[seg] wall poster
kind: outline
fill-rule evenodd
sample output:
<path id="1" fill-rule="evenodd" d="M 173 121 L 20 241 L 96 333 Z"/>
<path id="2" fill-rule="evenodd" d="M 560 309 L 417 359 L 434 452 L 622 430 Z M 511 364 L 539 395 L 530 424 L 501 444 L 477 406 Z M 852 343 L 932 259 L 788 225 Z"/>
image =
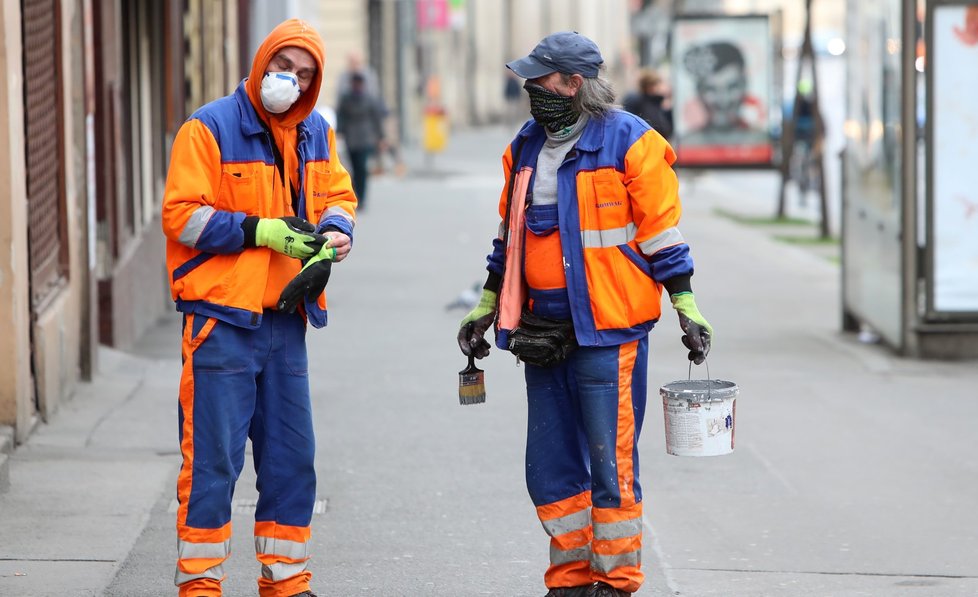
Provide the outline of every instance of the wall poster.
<path id="1" fill-rule="evenodd" d="M 679 166 L 713 167 L 720 166 L 768 167 L 773 164 L 780 120 L 775 114 L 780 107 L 775 87 L 775 57 L 770 18 L 766 15 L 740 16 L 690 16 L 677 18 L 673 30 L 671 68 L 673 75 L 675 140 Z"/>

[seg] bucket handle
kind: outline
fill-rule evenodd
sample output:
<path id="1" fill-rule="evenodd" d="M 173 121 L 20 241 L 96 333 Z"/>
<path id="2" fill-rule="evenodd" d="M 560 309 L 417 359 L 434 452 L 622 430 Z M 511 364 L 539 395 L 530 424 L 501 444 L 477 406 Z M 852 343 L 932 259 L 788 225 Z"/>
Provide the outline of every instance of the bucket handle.
<path id="1" fill-rule="evenodd" d="M 710 375 L 709 368 L 708 360 L 704 357 L 704 364 L 706 365 L 707 373 L 708 392 L 708 396 L 706 402 L 706 410 L 710 410 L 710 404 L 713 402 L 712 397 L 712 379 Z M 691 381 L 691 373 L 693 361 L 689 361 L 688 376 L 688 381 Z M 717 402 L 722 402 L 722 399 L 718 399 Z"/>

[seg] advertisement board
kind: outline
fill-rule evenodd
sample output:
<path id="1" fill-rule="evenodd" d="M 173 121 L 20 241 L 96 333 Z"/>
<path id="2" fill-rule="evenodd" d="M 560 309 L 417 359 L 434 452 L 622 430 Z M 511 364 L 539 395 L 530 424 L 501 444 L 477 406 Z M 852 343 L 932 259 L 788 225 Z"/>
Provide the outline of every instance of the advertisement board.
<path id="1" fill-rule="evenodd" d="M 926 61 L 931 79 L 930 111 L 931 126 L 930 161 L 931 182 L 930 203 L 930 238 L 932 245 L 931 311 L 957 315 L 968 314 L 978 315 L 978 189 L 972 171 L 978 161 L 978 104 L 975 100 L 978 93 L 978 33 L 978 2 L 965 5 L 938 5 L 933 8 L 933 32 L 931 51 Z"/>
<path id="2" fill-rule="evenodd" d="M 671 67 L 673 79 L 675 134 L 674 140 L 680 166 L 714 167 L 719 166 L 770 167 L 774 161 L 779 119 L 772 117 L 772 109 L 780 110 L 774 83 L 775 54 L 770 18 L 766 15 L 725 16 L 686 16 L 677 18 L 673 30 Z"/>

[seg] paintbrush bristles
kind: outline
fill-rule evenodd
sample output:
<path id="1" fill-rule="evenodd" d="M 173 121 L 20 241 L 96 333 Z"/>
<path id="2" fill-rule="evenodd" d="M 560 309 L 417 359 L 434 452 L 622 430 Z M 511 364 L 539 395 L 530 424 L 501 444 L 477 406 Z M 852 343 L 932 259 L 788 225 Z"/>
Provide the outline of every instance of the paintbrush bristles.
<path id="1" fill-rule="evenodd" d="M 482 403 L 486 401 L 484 378 L 484 371 L 477 371 L 469 373 L 460 373 L 459 394 L 459 400 L 461 405 L 468 405 Z"/>
<path id="2" fill-rule="evenodd" d="M 484 371 L 475 366 L 475 360 L 474 355 L 469 354 L 467 367 L 459 372 L 459 400 L 461 405 L 466 405 L 484 403 L 486 400 L 484 378 Z"/>

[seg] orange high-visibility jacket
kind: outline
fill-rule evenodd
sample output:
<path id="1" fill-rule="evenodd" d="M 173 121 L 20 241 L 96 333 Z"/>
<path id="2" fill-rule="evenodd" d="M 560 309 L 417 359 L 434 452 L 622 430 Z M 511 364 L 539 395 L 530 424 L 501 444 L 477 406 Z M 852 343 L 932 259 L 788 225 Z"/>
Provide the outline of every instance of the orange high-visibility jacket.
<path id="1" fill-rule="evenodd" d="M 264 308 L 270 307 L 288 281 L 300 271 L 301 261 L 280 255 L 265 247 L 243 249 L 244 233 L 240 225 L 247 215 L 268 218 L 297 215 L 316 225 L 320 233 L 329 225 L 352 237 L 356 201 L 349 175 L 337 158 L 334 130 L 314 108 L 322 76 L 323 53 L 320 39 L 299 21 L 291 20 L 276 28 L 256 54 L 250 78 L 243 81 L 234 93 L 203 106 L 180 128 L 173 145 L 162 211 L 162 226 L 167 239 L 167 265 L 172 295 L 179 311 L 198 313 L 244 327 L 259 327 Z M 320 66 L 310 88 L 285 115 L 271 115 L 261 106 L 259 84 L 274 53 L 286 46 L 298 46 L 311 52 Z M 306 317 L 315 328 L 326 325 L 325 294 L 305 303 Z M 296 180 L 297 210 L 293 214 L 292 180 Z M 285 173 L 283 178 L 276 166 L 276 147 Z"/>
<path id="2" fill-rule="evenodd" d="M 677 228 L 681 212 L 677 178 L 672 168 L 676 155 L 666 140 L 637 117 L 614 109 L 601 118 L 591 118 L 581 136 L 558 170 L 557 209 L 564 272 L 577 342 L 583 346 L 608 346 L 629 342 L 645 336 L 660 316 L 662 282 L 674 277 L 691 275 L 694 269 L 688 246 Z M 533 168 L 546 137 L 543 127 L 530 120 L 507 148 L 502 159 L 507 180 L 512 169 Z M 504 246 L 502 225 L 486 269 L 505 278 L 504 267 L 508 246 Z M 510 329 L 500 326 L 497 332 L 497 345 L 505 350 Z M 499 213 L 505 221 L 508 183 L 500 198 Z M 519 146 L 519 164 L 513 165 L 514 153 Z M 500 296 L 501 305 L 509 299 L 503 291 Z"/>

